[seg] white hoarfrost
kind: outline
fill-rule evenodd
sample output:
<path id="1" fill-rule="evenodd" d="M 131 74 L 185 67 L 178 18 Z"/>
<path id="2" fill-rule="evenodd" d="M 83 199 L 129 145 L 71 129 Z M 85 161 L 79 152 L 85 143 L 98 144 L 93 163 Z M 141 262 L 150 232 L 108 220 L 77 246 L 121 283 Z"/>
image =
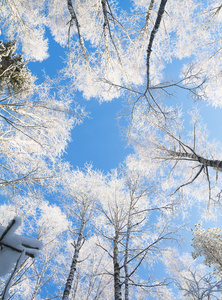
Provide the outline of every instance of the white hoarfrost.
<path id="1" fill-rule="evenodd" d="M 125 88 L 129 91 L 144 92 L 147 78 L 147 47 L 157 16 L 161 1 L 133 1 L 132 6 L 125 11 L 121 1 L 74 0 L 70 1 L 41 1 L 29 0 L 17 1 L 3 1 L 1 8 L 1 19 L 0 23 L 3 33 L 11 40 L 16 38 L 21 46 L 26 59 L 33 59 L 41 61 L 48 57 L 48 41 L 46 35 L 46 28 L 49 29 L 55 41 L 59 43 L 62 47 L 69 46 L 67 58 L 67 66 L 62 73 L 70 79 L 74 89 L 82 92 L 85 98 L 97 97 L 102 101 L 109 101 L 122 95 Z M 219 3 L 193 0 L 176 0 L 167 2 L 164 13 L 152 47 L 152 53 L 150 57 L 150 77 L 151 85 L 155 86 L 164 81 L 164 70 L 168 64 L 178 59 L 186 59 L 184 69 L 186 74 L 184 83 L 193 86 L 204 81 L 203 90 L 198 91 L 197 97 L 203 97 L 214 106 L 221 106 L 220 94 L 221 88 L 220 72 L 221 68 L 221 47 L 222 43 L 220 38 L 222 13 Z"/>

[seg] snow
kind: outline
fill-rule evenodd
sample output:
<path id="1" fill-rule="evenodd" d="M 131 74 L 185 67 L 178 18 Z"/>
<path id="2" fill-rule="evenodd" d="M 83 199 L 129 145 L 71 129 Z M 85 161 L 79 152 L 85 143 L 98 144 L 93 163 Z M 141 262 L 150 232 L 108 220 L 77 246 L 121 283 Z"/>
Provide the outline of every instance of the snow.
<path id="1" fill-rule="evenodd" d="M 27 256 L 35 258 L 39 255 L 39 250 L 41 250 L 43 246 L 42 242 L 31 238 L 23 237 L 19 235 L 14 233 L 18 228 L 21 224 L 21 217 L 14 217 L 14 219 L 9 223 L 7 227 L 0 226 L 0 277 L 10 273 L 23 252 L 24 250 L 24 260 Z"/>

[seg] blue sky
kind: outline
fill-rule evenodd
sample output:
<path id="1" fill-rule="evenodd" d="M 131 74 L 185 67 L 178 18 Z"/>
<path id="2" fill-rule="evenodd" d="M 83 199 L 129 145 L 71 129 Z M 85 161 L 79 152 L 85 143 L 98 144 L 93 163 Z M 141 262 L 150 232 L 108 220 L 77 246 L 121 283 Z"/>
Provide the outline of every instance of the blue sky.
<path id="1" fill-rule="evenodd" d="M 75 127 L 72 131 L 72 141 L 68 146 L 65 154 L 64 154 L 63 159 L 70 162 L 74 168 L 78 167 L 82 168 L 87 163 L 91 163 L 95 168 L 108 172 L 112 169 L 118 167 L 119 163 L 123 162 L 126 155 L 132 152 L 132 149 L 126 147 L 126 141 L 120 132 L 117 117 L 122 108 L 122 99 L 117 99 L 110 102 L 100 104 L 96 99 L 86 100 L 82 97 L 80 93 L 76 92 L 73 96 L 74 100 L 86 109 L 89 114 L 89 118 L 86 118 L 82 124 Z M 48 29 L 47 31 L 47 35 L 49 39 L 49 58 L 41 63 L 37 62 L 29 63 L 29 67 L 33 73 L 38 78 L 37 82 L 39 83 L 44 80 L 44 75 L 43 71 L 45 70 L 46 74 L 52 78 L 56 76 L 58 71 L 64 66 L 65 52 L 69 50 L 67 48 L 63 48 L 52 39 Z"/>
<path id="2" fill-rule="evenodd" d="M 92 163 L 96 169 L 107 171 L 118 166 L 118 164 L 124 160 L 125 156 L 131 152 L 129 148 L 126 148 L 126 142 L 120 134 L 120 129 L 118 124 L 117 115 L 121 108 L 121 99 L 112 102 L 100 104 L 95 100 L 87 101 L 86 108 L 90 113 L 90 117 L 86 119 L 83 123 L 75 128 L 72 133 L 72 141 L 69 145 L 66 156 L 65 154 L 63 159 L 69 160 L 75 168 L 77 166 L 83 167 L 85 163 Z"/>

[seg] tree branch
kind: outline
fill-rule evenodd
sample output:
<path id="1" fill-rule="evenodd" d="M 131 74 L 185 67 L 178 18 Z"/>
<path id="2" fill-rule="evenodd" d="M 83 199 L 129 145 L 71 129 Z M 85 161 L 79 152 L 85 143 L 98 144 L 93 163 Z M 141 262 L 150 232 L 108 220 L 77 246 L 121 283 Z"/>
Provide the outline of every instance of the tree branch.
<path id="1" fill-rule="evenodd" d="M 158 12 L 156 21 L 150 36 L 149 42 L 147 50 L 147 86 L 145 95 L 150 86 L 150 58 L 152 50 L 152 46 L 154 41 L 155 36 L 159 28 L 164 12 L 166 3 L 167 3 L 167 0 L 161 0 L 161 1 Z"/>

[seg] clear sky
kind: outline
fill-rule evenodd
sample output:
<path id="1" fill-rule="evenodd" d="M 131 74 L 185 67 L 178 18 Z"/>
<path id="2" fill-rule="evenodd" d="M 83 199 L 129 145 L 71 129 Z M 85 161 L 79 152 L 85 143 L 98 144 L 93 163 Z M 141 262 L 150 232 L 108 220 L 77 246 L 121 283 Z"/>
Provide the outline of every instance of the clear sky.
<path id="1" fill-rule="evenodd" d="M 69 160 L 75 168 L 77 166 L 83 167 L 85 163 L 92 163 L 96 169 L 107 171 L 118 166 L 118 164 L 122 162 L 127 154 L 130 153 L 130 149 L 126 147 L 126 142 L 120 134 L 120 129 L 118 124 L 117 115 L 121 108 L 121 99 L 112 102 L 100 104 L 96 100 L 91 100 L 86 103 L 86 108 L 90 113 L 90 117 L 87 119 L 80 125 L 75 128 L 72 133 L 72 141 L 69 145 L 66 156 L 65 154 L 63 159 Z"/>
<path id="2" fill-rule="evenodd" d="M 82 98 L 81 94 L 77 92 L 73 97 L 75 101 L 85 108 L 89 114 L 89 118 L 86 118 L 82 124 L 75 127 L 72 131 L 72 141 L 68 146 L 63 158 L 71 163 L 73 167 L 84 167 L 84 163 L 92 163 L 95 168 L 107 172 L 114 168 L 116 168 L 132 150 L 132 149 L 126 147 L 126 142 L 121 134 L 117 119 L 118 115 L 122 108 L 122 99 L 114 100 L 110 102 L 99 104 L 99 102 L 94 99 L 88 101 Z M 49 58 L 41 63 L 37 62 L 29 63 L 29 67 L 33 73 L 38 79 L 39 84 L 43 79 L 44 75 L 43 71 L 45 70 L 47 75 L 53 78 L 57 75 L 58 70 L 62 69 L 64 65 L 65 53 L 69 49 L 63 48 L 52 39 L 48 29 L 47 31 L 47 35 L 49 39 Z"/>

